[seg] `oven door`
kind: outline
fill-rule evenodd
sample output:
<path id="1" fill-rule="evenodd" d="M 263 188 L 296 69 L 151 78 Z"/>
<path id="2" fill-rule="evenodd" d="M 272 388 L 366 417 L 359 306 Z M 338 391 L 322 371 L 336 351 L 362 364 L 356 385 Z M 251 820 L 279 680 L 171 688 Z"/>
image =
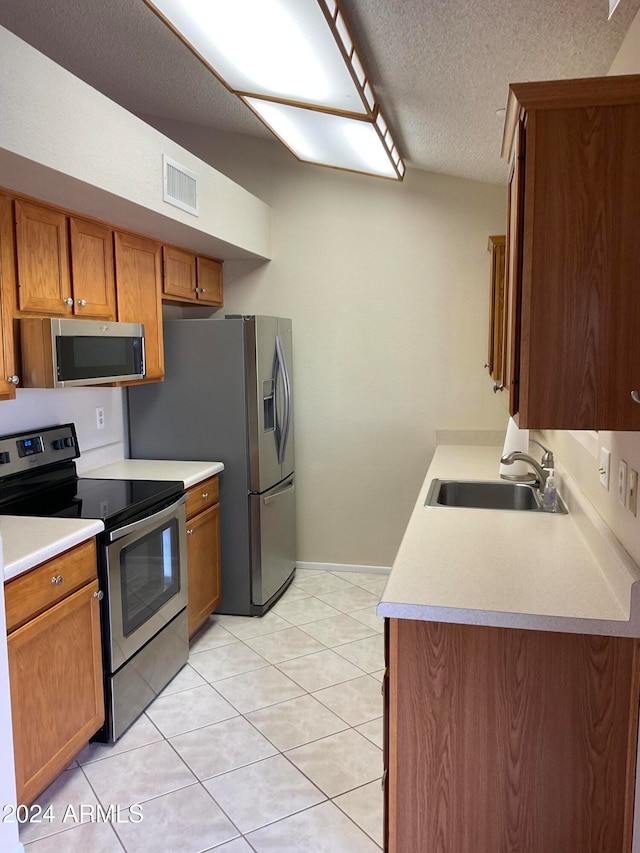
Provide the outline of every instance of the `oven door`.
<path id="1" fill-rule="evenodd" d="M 152 638 L 187 605 L 187 563 L 185 494 L 178 501 L 152 515 L 107 533 L 106 576 L 107 606 L 110 634 L 110 673 L 114 673 L 147 642 Z"/>

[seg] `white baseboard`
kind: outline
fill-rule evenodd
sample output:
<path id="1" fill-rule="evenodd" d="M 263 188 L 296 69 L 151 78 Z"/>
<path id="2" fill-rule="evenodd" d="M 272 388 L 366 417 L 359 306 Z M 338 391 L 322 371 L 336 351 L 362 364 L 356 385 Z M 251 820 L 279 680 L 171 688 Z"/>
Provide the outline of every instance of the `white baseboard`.
<path id="1" fill-rule="evenodd" d="M 296 561 L 296 567 L 300 569 L 309 570 L 340 572 L 358 572 L 373 573 L 387 575 L 391 572 L 391 567 L 362 565 L 350 564 L 341 564 L 310 562 Z"/>

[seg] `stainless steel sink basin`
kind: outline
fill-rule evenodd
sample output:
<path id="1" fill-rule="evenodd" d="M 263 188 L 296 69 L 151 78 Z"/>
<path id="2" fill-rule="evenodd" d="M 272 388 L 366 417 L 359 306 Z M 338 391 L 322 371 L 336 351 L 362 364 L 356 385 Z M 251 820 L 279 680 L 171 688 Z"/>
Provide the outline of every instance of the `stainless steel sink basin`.
<path id="1" fill-rule="evenodd" d="M 433 479 L 425 504 L 431 506 L 520 511 L 543 511 L 541 498 L 537 489 L 529 484 L 497 481 L 451 480 Z M 567 510 L 559 497 L 557 513 L 566 514 Z"/>

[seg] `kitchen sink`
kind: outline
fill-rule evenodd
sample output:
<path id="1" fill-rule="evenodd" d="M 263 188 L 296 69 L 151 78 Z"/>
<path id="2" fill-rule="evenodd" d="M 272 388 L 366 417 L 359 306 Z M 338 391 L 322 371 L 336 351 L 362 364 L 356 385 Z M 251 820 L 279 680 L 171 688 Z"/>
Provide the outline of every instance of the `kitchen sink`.
<path id="1" fill-rule="evenodd" d="M 463 508 L 475 508 L 495 510 L 528 511 L 543 512 L 541 497 L 536 487 L 530 484 L 496 481 L 464 480 L 453 480 L 433 479 L 424 505 Z M 566 514 L 567 510 L 559 497 L 556 513 Z"/>

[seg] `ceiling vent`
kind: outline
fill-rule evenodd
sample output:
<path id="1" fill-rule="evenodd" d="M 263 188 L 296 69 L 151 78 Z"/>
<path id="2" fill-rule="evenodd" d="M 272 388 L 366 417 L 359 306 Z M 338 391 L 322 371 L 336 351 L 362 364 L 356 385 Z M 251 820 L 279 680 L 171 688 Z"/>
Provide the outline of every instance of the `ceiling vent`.
<path id="1" fill-rule="evenodd" d="M 197 194 L 197 175 L 163 154 L 163 195 L 164 201 L 196 216 L 198 215 Z"/>

